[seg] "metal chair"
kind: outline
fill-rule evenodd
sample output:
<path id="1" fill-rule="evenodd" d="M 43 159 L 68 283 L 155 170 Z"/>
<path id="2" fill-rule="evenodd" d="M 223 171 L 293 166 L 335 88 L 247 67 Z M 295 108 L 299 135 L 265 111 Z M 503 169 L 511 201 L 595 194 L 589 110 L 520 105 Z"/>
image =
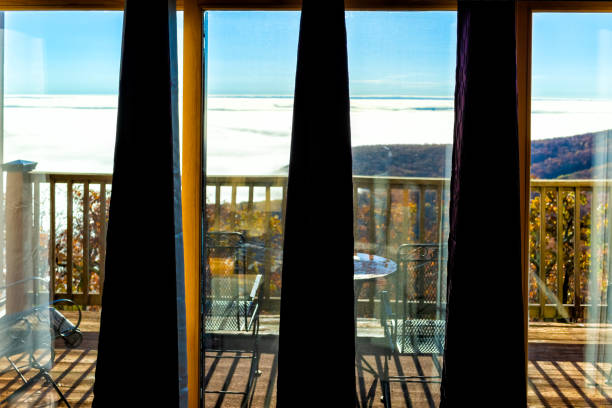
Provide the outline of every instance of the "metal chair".
<path id="1" fill-rule="evenodd" d="M 2 316 L 0 320 L 0 357 L 6 358 L 11 367 L 0 374 L 15 371 L 23 383 L 19 388 L 12 392 L 10 396 L 0 401 L 0 405 L 14 400 L 17 396 L 30 389 L 40 380 L 44 379 L 47 384 L 51 384 L 63 402 L 70 408 L 70 405 L 49 372 L 53 366 L 55 357 L 54 343 L 56 338 L 62 338 L 68 348 L 77 347 L 82 341 L 82 334 L 78 328 L 81 321 L 81 309 L 73 301 L 66 299 L 59 299 L 49 304 L 37 306 L 23 311 Z M 67 303 L 78 308 L 79 317 L 76 325 L 64 317 L 54 306 L 59 303 Z M 29 367 L 39 371 L 27 380 L 22 370 Z M 15 361 L 15 356 L 27 357 L 27 363 L 19 367 Z M 23 284 L 25 281 L 14 282 L 0 289 L 6 289 L 17 284 Z M 36 277 L 28 279 L 34 282 L 42 281 L 48 283 L 45 279 Z"/>
<path id="2" fill-rule="evenodd" d="M 235 232 L 209 232 L 206 237 L 207 264 L 205 275 L 203 326 L 205 330 L 204 335 L 204 354 L 206 358 L 219 359 L 223 358 L 251 360 L 247 382 L 244 391 L 227 390 L 227 381 L 222 390 L 208 390 L 208 381 L 205 380 L 205 393 L 228 395 L 242 395 L 241 408 L 250 406 L 257 379 L 260 374 L 259 367 L 260 356 L 258 339 L 259 327 L 259 295 L 262 285 L 262 274 L 247 274 L 247 248 L 258 248 L 247 245 L 243 234 Z M 245 333 L 251 341 L 243 341 Z"/>
<path id="3" fill-rule="evenodd" d="M 442 299 L 446 266 L 446 246 L 435 244 L 406 244 L 399 247 L 397 256 L 398 270 L 396 274 L 395 288 L 394 313 L 388 290 L 381 293 L 381 322 L 388 347 L 381 373 L 379 374 L 382 388 L 382 397 L 385 407 L 391 407 L 390 386 L 391 382 L 408 383 L 439 383 L 441 379 L 441 367 L 438 357 L 444 351 L 445 327 L 445 304 Z M 389 360 L 399 355 L 431 356 L 437 375 L 424 375 L 419 371 L 418 375 L 401 375 L 393 376 L 389 374 Z"/>

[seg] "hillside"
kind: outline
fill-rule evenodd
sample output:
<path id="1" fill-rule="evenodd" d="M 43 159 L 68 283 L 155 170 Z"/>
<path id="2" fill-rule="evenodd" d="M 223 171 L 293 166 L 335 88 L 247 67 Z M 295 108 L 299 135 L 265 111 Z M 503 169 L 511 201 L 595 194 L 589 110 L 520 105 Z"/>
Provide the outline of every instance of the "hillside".
<path id="1" fill-rule="evenodd" d="M 570 179 L 600 177 L 607 173 L 612 177 L 612 130 L 566 137 L 562 137 L 533 141 L 531 148 L 532 165 L 531 170 L 532 178 L 549 179 L 561 178 Z M 450 163 L 452 151 L 450 145 L 382 145 L 360 146 L 353 148 L 353 174 L 406 177 L 445 177 L 444 170 L 450 166 L 444 163 Z"/>

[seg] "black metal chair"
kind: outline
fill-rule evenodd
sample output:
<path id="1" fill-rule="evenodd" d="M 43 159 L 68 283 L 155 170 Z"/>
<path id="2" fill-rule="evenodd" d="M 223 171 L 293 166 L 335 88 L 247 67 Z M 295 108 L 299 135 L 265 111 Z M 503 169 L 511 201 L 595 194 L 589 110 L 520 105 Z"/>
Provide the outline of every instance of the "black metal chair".
<path id="1" fill-rule="evenodd" d="M 82 334 L 78 328 L 81 321 L 81 310 L 73 301 L 66 299 L 59 299 L 50 304 L 37 306 L 23 311 L 2 316 L 0 320 L 0 357 L 6 358 L 11 367 L 0 374 L 1 375 L 14 370 L 23 383 L 19 388 L 15 390 L 4 400 L 0 401 L 0 405 L 13 401 L 21 394 L 30 389 L 40 380 L 45 380 L 47 384 L 51 384 L 63 402 L 70 408 L 70 405 L 49 372 L 53 366 L 55 357 L 54 343 L 57 338 L 62 338 L 68 348 L 77 347 L 82 341 Z M 78 322 L 74 324 L 64 317 L 54 306 L 59 303 L 66 303 L 78 308 Z M 39 371 L 28 380 L 23 372 L 24 368 L 32 368 Z M 20 361 L 26 356 L 26 363 L 19 366 L 15 359 L 16 355 Z M 25 283 L 21 281 L 0 288 L 5 289 L 16 284 Z M 32 281 L 49 281 L 39 278 L 31 278 Z"/>
<path id="2" fill-rule="evenodd" d="M 397 258 L 398 268 L 395 285 L 394 313 L 388 290 L 381 293 L 381 321 L 387 346 L 385 359 L 382 370 L 379 374 L 382 388 L 384 407 L 391 407 L 390 386 L 391 382 L 408 383 L 439 383 L 441 379 L 441 367 L 438 357 L 444 351 L 445 327 L 445 304 L 443 294 L 446 265 L 446 247 L 438 244 L 407 244 L 399 246 Z M 399 375 L 393 376 L 389 374 L 389 360 L 399 355 L 430 356 L 437 375 L 425 375 L 419 371 L 418 375 Z"/>
<path id="3" fill-rule="evenodd" d="M 247 250 L 259 247 L 247 245 L 243 234 L 236 232 L 209 232 L 206 237 L 206 248 L 207 256 L 204 291 L 205 292 L 203 317 L 205 358 L 218 359 L 224 358 L 237 359 L 250 359 L 251 362 L 245 388 L 239 391 L 229 390 L 227 381 L 222 390 L 209 390 L 207 378 L 205 382 L 205 393 L 221 394 L 221 399 L 226 395 L 242 395 L 241 408 L 250 406 L 257 379 L 260 374 L 259 367 L 260 354 L 258 341 L 259 333 L 260 292 L 262 285 L 262 274 L 247 274 Z M 244 334 L 248 335 L 246 342 Z"/>

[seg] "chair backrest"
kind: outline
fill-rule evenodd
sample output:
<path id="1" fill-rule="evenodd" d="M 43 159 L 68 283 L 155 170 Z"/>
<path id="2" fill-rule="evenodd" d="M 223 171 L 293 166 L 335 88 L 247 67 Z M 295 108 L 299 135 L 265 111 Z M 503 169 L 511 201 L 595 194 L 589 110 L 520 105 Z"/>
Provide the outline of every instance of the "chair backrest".
<path id="1" fill-rule="evenodd" d="M 209 232 L 206 237 L 206 246 L 205 297 L 204 302 L 205 326 L 206 332 L 223 331 L 244 331 L 248 325 L 249 319 L 252 314 L 259 288 L 261 287 L 262 278 L 261 274 L 247 274 L 247 246 L 244 234 L 237 232 Z"/>
<path id="2" fill-rule="evenodd" d="M 396 277 L 396 302 L 403 304 L 399 309 L 402 319 L 413 319 L 432 318 L 437 319 L 444 318 L 445 308 L 444 309 L 447 252 L 445 245 L 437 244 L 404 244 L 399 247 L 397 256 L 398 270 Z"/>

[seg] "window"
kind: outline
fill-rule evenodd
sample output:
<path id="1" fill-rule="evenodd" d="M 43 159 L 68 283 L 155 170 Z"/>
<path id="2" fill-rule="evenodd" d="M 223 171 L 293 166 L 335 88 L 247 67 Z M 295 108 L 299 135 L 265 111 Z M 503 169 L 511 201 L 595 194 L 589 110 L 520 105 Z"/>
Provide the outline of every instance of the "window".
<path id="1" fill-rule="evenodd" d="M 236 405 L 253 393 L 253 407 L 275 405 L 277 340 L 280 318 L 280 308 L 283 228 L 293 109 L 293 96 L 299 24 L 299 12 L 232 12 L 210 11 L 204 17 L 206 44 L 206 108 L 205 112 L 206 150 L 206 251 L 204 325 L 204 346 L 205 404 Z M 227 309 L 219 309 L 231 298 L 238 298 L 240 303 L 254 308 L 240 310 L 237 316 L 228 317 Z M 224 395 L 213 392 L 223 389 L 247 394 Z M 238 362 L 233 368 L 227 366 L 228 360 Z M 242 338 L 241 344 L 232 343 L 232 338 Z M 247 384 L 256 380 L 251 388 Z"/>
<path id="2" fill-rule="evenodd" d="M 529 401 L 535 405 L 558 400 L 570 405 L 611 406 L 607 390 L 611 365 L 604 351 L 608 342 L 610 317 L 607 310 L 610 282 L 608 239 L 609 193 L 609 147 L 612 106 L 612 69 L 609 46 L 612 40 L 612 15 L 605 13 L 533 13 L 531 136 L 530 264 L 529 297 Z"/>
<path id="3" fill-rule="evenodd" d="M 456 39 L 456 12 L 347 12 L 347 25 L 353 154 L 355 238 L 355 276 L 357 331 L 356 345 L 357 351 L 358 395 L 363 403 L 378 402 L 380 397 L 389 398 L 394 406 L 438 406 L 446 306 L 446 242 L 448 238 L 448 192 L 454 118 L 454 78 Z M 380 376 L 381 387 L 373 395 L 368 392 L 376 383 L 371 371 Z M 398 383 L 396 376 L 412 376 L 409 382 Z M 423 382 L 418 382 L 417 376 L 429 377 Z"/>

